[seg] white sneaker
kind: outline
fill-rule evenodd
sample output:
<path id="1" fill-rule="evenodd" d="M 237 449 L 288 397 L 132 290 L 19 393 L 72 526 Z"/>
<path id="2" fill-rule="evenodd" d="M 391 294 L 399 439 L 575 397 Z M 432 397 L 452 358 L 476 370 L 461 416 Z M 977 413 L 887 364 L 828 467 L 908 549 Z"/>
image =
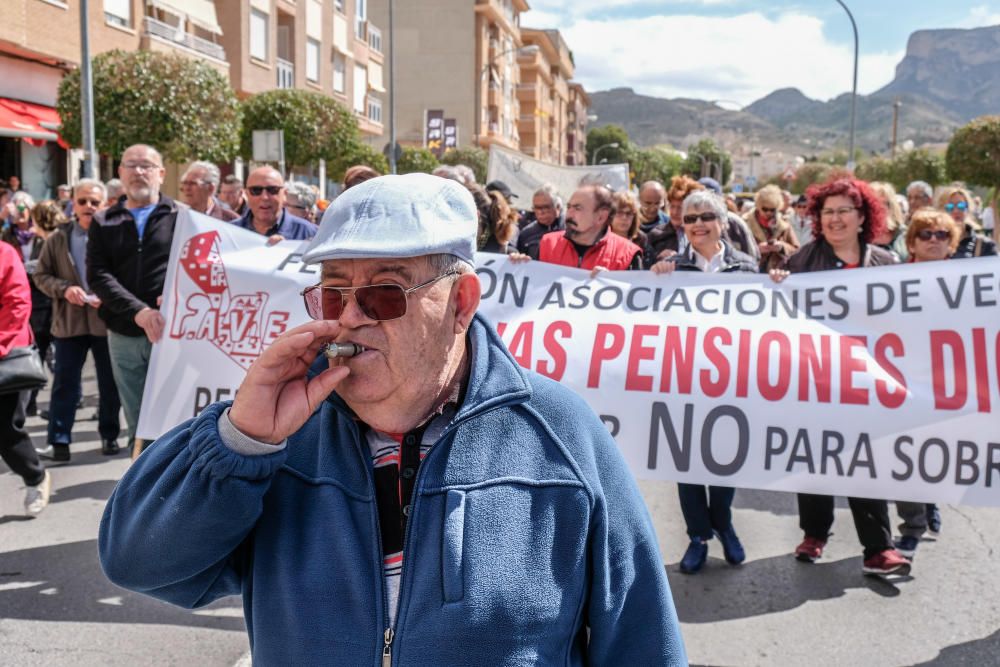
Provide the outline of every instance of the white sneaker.
<path id="1" fill-rule="evenodd" d="M 38 486 L 28 486 L 26 493 L 24 504 L 26 511 L 29 515 L 38 515 L 47 507 L 50 497 L 52 485 L 52 481 L 51 474 L 46 469 L 44 479 Z"/>

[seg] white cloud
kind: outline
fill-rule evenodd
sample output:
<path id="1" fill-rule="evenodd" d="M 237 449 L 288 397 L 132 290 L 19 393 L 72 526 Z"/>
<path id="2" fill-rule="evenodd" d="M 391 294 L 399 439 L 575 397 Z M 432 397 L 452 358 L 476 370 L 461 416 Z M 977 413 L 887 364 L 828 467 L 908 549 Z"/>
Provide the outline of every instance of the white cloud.
<path id="1" fill-rule="evenodd" d="M 635 19 L 598 20 L 583 19 L 560 29 L 576 59 L 576 76 L 590 91 L 626 86 L 638 92 L 661 97 L 681 97 L 734 100 L 745 105 L 781 87 L 796 87 L 810 97 L 826 100 L 852 89 L 853 44 L 834 44 L 824 36 L 822 21 L 815 17 L 792 12 L 772 18 L 755 12 L 734 16 L 659 15 Z M 891 81 L 904 51 L 862 55 L 859 64 L 859 93 L 870 93 Z"/>
<path id="2" fill-rule="evenodd" d="M 1000 12 L 996 12 L 989 5 L 982 5 L 971 8 L 968 18 L 960 24 L 963 27 L 974 28 L 992 26 L 1000 24 Z"/>

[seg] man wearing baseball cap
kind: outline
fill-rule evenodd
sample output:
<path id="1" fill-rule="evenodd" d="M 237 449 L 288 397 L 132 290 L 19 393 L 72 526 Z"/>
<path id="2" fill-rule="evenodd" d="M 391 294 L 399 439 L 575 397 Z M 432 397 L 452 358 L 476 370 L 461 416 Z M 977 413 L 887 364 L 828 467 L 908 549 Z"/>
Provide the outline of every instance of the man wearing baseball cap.
<path id="1" fill-rule="evenodd" d="M 254 664 L 401 665 L 613 664 L 686 665 L 684 649 L 654 530 L 635 483 L 607 430 L 583 401 L 559 384 L 518 367 L 488 321 L 476 314 L 481 289 L 472 265 L 477 229 L 476 207 L 469 192 L 457 183 L 427 174 L 373 178 L 345 192 L 329 206 L 303 261 L 321 266 L 319 283 L 303 291 L 306 311 L 315 319 L 280 336 L 250 368 L 234 402 L 215 403 L 153 444 L 131 467 L 108 502 L 99 535 L 102 564 L 113 582 L 189 608 L 242 592 Z M 310 379 L 306 370 L 324 348 L 333 357 L 328 369 Z"/>

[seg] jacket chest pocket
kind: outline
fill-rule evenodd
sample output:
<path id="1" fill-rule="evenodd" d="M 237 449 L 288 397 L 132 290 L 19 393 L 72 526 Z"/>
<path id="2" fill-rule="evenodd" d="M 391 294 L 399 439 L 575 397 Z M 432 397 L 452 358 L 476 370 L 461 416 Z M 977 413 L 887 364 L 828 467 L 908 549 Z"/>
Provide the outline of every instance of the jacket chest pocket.
<path id="1" fill-rule="evenodd" d="M 581 487 L 572 485 L 533 486 L 527 484 L 503 483 L 466 490 L 449 490 L 438 496 L 440 535 L 440 594 L 444 605 L 461 604 L 471 616 L 481 615 L 484 623 L 509 615 L 507 620 L 517 625 L 519 618 L 554 619 L 578 603 L 586 578 L 586 549 L 590 511 L 587 497 Z"/>

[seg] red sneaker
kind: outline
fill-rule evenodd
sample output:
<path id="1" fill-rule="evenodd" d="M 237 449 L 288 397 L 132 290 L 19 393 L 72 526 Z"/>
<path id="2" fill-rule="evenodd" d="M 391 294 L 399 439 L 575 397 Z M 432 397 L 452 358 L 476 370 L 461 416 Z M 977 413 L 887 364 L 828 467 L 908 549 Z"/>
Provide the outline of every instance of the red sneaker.
<path id="1" fill-rule="evenodd" d="M 802 542 L 795 548 L 795 556 L 797 560 L 804 562 L 814 562 L 821 557 L 827 541 L 814 537 L 806 536 Z"/>
<path id="2" fill-rule="evenodd" d="M 911 562 L 900 554 L 896 549 L 887 549 L 864 561 L 863 566 L 863 573 L 873 575 L 885 575 L 894 574 L 902 576 L 909 575 L 911 568 Z"/>

